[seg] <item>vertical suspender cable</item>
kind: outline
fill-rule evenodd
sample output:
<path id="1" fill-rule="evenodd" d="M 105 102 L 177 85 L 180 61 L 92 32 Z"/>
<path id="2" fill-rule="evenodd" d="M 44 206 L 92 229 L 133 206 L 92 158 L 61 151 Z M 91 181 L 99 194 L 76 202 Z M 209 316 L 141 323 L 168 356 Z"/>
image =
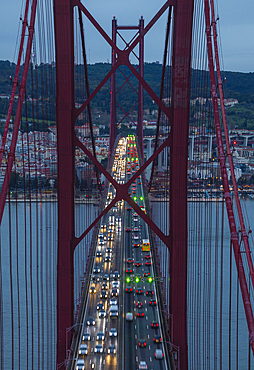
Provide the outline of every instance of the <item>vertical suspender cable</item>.
<path id="1" fill-rule="evenodd" d="M 34 32 L 34 28 L 35 18 L 36 12 L 37 0 L 33 0 L 31 11 L 31 14 L 29 30 L 29 36 L 28 38 L 26 54 L 22 78 L 17 108 L 13 130 L 13 134 L 8 157 L 7 165 L 7 169 L 5 175 L 1 193 L 0 198 L 0 222 L 2 221 L 3 213 L 9 184 L 13 162 L 14 161 L 15 151 L 18 133 L 19 128 L 19 124 L 22 112 L 22 108 L 25 92 L 25 87 L 29 66 L 30 57 L 31 53 L 32 41 Z"/>
<path id="2" fill-rule="evenodd" d="M 249 246 L 248 236 L 246 232 L 245 225 L 242 212 L 236 181 L 233 162 L 232 153 L 230 147 L 226 114 L 224 100 L 223 88 L 222 83 L 220 69 L 217 40 L 217 34 L 215 17 L 214 12 L 214 0 L 210 0 L 211 10 L 212 24 L 213 32 L 214 48 L 217 76 L 218 87 L 221 105 L 222 120 L 224 129 L 225 139 L 227 151 L 227 155 L 229 163 L 233 187 L 235 198 L 241 229 L 242 238 L 244 245 L 248 263 L 252 284 L 252 288 L 254 288 L 254 270 L 253 263 Z M 254 340 L 254 332 L 253 337 L 251 340 Z"/>
<path id="3" fill-rule="evenodd" d="M 232 242 L 234 251 L 235 258 L 236 262 L 239 249 L 239 244 L 235 221 L 234 213 L 233 211 L 227 174 L 225 160 L 220 123 L 216 86 L 214 67 L 213 58 L 213 54 L 211 38 L 210 13 L 209 8 L 209 0 L 205 0 L 205 12 L 206 28 L 207 42 L 209 66 L 211 87 L 216 132 L 219 160 L 221 171 L 226 205 Z M 239 263 L 237 267 L 240 284 L 249 333 L 253 354 L 254 352 L 254 324 L 253 311 L 251 305 L 249 293 L 241 255 L 239 257 Z"/>

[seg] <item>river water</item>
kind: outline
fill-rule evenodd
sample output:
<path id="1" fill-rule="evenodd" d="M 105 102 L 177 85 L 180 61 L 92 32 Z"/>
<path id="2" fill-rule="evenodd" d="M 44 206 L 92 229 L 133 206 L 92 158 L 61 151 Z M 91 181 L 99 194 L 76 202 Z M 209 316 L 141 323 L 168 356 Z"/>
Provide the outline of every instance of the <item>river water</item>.
<path id="1" fill-rule="evenodd" d="M 1 278 L 0 283 L 1 310 L 0 315 L 0 359 L 1 369 L 55 370 L 56 338 L 56 289 L 57 237 L 57 203 L 7 203 L 0 231 L 0 274 Z M 248 334 L 237 277 L 234 258 L 231 254 L 229 231 L 225 207 L 222 202 L 188 202 L 188 211 L 189 240 L 188 247 L 188 328 L 189 368 L 194 370 L 217 369 L 246 369 L 254 367 L 253 359 L 248 365 Z M 75 252 L 75 306 L 79 303 L 83 272 L 85 267 L 92 234 L 90 233 Z M 76 204 L 76 231 L 78 237 L 92 221 L 97 211 L 93 205 Z M 163 209 L 161 203 L 152 203 L 152 218 L 166 233 L 169 220 L 167 210 Z M 242 200 L 243 211 L 247 211 L 249 222 L 245 227 L 253 229 L 254 217 L 254 200 Z M 160 250 L 162 270 L 167 270 L 169 255 L 164 246 L 157 240 Z M 231 305 L 228 303 L 231 294 Z M 230 314 L 232 319 L 230 328 Z"/>

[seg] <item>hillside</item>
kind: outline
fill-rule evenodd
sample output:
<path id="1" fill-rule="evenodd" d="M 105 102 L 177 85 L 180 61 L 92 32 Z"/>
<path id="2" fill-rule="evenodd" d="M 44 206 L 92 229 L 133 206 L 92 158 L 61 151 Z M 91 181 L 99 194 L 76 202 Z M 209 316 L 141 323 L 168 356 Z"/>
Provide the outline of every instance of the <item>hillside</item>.
<path id="1" fill-rule="evenodd" d="M 229 123 L 231 127 L 254 129 L 254 73 L 223 72 L 225 98 L 234 98 L 238 100 L 239 104 L 232 108 L 228 108 L 229 117 Z M 28 78 L 27 89 L 28 96 L 31 89 L 31 85 L 37 86 L 37 90 L 34 95 L 40 99 L 41 94 L 48 97 L 44 107 L 39 113 L 40 119 L 55 122 L 54 106 L 55 102 L 54 94 L 55 88 L 55 66 L 42 64 L 33 71 L 33 77 L 30 71 Z M 123 85 L 117 96 L 117 101 L 126 112 L 137 102 L 138 81 L 133 75 L 128 79 L 135 89 L 132 89 L 128 83 L 124 84 L 124 80 L 124 76 L 130 76 L 129 70 L 125 66 L 121 67 L 122 73 L 117 70 L 116 77 L 116 87 L 117 91 Z M 110 102 L 110 81 L 107 81 L 100 91 L 95 97 L 91 105 L 94 115 L 94 123 L 100 123 L 108 125 L 109 120 Z M 11 83 L 10 76 L 14 76 L 15 70 L 15 64 L 5 61 L 0 61 L 0 114 L 4 117 L 8 108 L 8 99 L 4 99 L 4 95 L 10 95 Z M 144 70 L 144 77 L 146 81 L 159 96 L 161 77 L 162 65 L 155 63 L 145 63 Z M 209 88 L 203 89 L 202 81 L 208 80 L 207 72 L 194 70 L 192 72 L 192 82 L 191 98 L 202 97 L 209 97 L 210 92 Z M 107 63 L 99 63 L 88 66 L 90 90 L 92 92 L 107 73 L 110 71 L 111 65 Z M 81 104 L 85 99 L 84 68 L 81 64 L 75 67 L 75 77 L 76 85 L 75 90 L 76 102 Z M 149 95 L 144 91 L 144 110 L 149 113 L 148 119 L 154 120 L 156 116 L 152 114 L 156 107 Z M 32 105 L 28 103 L 26 108 L 28 117 L 32 117 Z M 134 107 L 132 117 L 134 120 L 137 115 L 136 107 Z M 119 108 L 118 115 L 121 112 Z"/>

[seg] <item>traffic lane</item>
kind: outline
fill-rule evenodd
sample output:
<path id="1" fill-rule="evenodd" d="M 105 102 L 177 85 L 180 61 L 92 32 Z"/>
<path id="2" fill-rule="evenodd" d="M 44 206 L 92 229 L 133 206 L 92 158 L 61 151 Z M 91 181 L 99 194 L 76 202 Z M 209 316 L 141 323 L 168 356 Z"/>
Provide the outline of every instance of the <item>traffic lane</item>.
<path id="1" fill-rule="evenodd" d="M 124 369 L 135 369 L 135 344 L 133 339 L 135 334 L 134 327 L 134 321 L 126 321 L 126 313 L 129 312 L 133 313 L 133 293 L 129 293 L 123 292 L 124 296 L 124 313 L 123 317 L 124 321 Z M 126 266 L 126 261 L 131 255 L 131 248 L 132 250 L 131 241 L 131 232 L 125 232 L 125 251 L 124 266 Z M 131 211 L 126 211 L 127 213 L 125 229 L 130 226 L 130 217 Z M 124 282 L 125 282 L 126 276 L 123 272 Z M 124 283 L 124 291 L 127 284 Z"/>

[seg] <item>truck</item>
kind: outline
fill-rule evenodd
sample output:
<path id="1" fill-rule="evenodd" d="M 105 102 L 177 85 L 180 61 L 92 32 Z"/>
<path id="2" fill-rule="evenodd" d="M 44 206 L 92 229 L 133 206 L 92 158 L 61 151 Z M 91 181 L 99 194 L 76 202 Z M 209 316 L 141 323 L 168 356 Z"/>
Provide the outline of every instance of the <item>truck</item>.
<path id="1" fill-rule="evenodd" d="M 149 239 L 143 239 L 142 244 L 142 251 L 148 252 L 149 250 L 150 252 L 150 244 Z"/>

